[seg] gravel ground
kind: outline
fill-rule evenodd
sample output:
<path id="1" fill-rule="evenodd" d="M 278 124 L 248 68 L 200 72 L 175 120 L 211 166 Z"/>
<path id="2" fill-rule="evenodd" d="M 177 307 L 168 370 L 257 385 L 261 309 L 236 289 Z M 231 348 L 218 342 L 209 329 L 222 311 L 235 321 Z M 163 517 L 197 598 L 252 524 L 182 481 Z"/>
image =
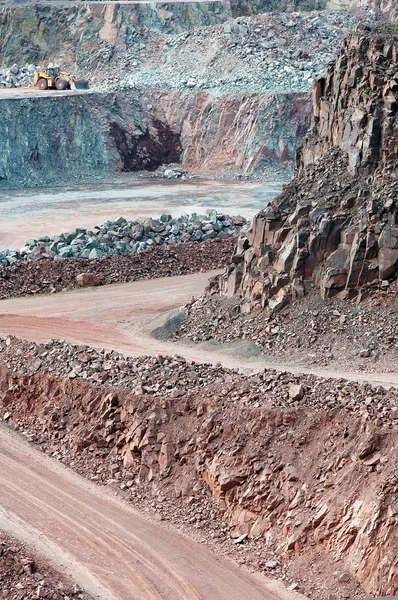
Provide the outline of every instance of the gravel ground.
<path id="1" fill-rule="evenodd" d="M 1 597 L 10 600 L 27 600 L 39 598 L 44 598 L 48 600 L 91 600 L 77 585 L 72 584 L 46 564 L 44 560 L 35 556 L 35 552 L 10 536 L 0 532 L 0 583 Z"/>

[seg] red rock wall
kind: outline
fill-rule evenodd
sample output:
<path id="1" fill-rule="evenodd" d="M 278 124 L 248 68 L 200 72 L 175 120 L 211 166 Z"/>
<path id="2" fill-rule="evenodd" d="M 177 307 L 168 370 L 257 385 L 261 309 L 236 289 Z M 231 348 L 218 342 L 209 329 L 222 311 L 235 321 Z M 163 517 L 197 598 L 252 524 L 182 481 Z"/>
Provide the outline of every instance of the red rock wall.
<path id="1" fill-rule="evenodd" d="M 311 104 L 308 94 L 257 94 L 217 96 L 210 96 L 206 93 L 184 96 L 171 93 L 157 93 L 151 95 L 155 119 L 166 122 L 171 130 L 179 134 L 183 150 L 181 157 L 182 167 L 202 173 L 221 173 L 227 170 L 249 173 L 271 165 L 290 162 L 294 160 L 295 153 L 308 127 Z"/>
<path id="2" fill-rule="evenodd" d="M 3 419 L 24 431 L 46 451 L 53 453 L 87 476 L 107 484 L 112 479 L 119 489 L 136 490 L 150 501 L 161 493 L 177 505 L 189 501 L 195 515 L 206 497 L 211 497 L 229 531 L 221 537 L 247 535 L 261 546 L 260 557 L 274 555 L 276 565 L 302 557 L 312 577 L 319 575 L 319 556 L 314 555 L 314 547 L 325 553 L 330 572 L 324 574 L 325 582 L 335 581 L 329 592 L 340 598 L 339 580 L 348 572 L 360 582 L 366 592 L 374 596 L 398 594 L 398 528 L 397 517 L 398 479 L 393 458 L 398 435 L 391 424 L 389 401 L 375 394 L 368 396 L 349 382 L 333 390 L 339 411 L 319 409 L 331 399 L 332 382 L 311 382 L 320 387 L 314 397 L 311 386 L 305 389 L 301 407 L 283 406 L 284 393 L 293 377 L 270 372 L 264 375 L 264 389 L 270 390 L 261 395 L 261 407 L 246 406 L 222 393 L 206 400 L 206 392 L 166 398 L 132 393 L 125 389 L 95 386 L 78 380 L 52 378 L 45 375 L 20 375 L 0 369 L 0 413 Z M 247 382 L 243 388 L 235 387 L 236 398 L 250 398 L 251 392 Z M 307 394 L 317 399 L 318 408 L 305 407 Z M 272 407 L 272 399 L 283 405 Z M 365 402 L 371 396 L 374 403 Z M 375 419 L 377 409 L 381 418 Z"/>

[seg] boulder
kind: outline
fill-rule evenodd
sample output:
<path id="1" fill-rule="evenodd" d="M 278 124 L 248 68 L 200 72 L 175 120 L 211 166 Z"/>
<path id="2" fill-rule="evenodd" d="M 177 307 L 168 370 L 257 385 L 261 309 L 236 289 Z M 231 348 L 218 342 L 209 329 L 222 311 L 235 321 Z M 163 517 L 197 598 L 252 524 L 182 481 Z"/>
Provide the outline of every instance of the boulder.
<path id="1" fill-rule="evenodd" d="M 76 283 L 81 287 L 97 286 L 100 284 L 100 280 L 98 276 L 94 273 L 92 273 L 84 272 L 77 275 L 75 279 L 76 279 Z"/>

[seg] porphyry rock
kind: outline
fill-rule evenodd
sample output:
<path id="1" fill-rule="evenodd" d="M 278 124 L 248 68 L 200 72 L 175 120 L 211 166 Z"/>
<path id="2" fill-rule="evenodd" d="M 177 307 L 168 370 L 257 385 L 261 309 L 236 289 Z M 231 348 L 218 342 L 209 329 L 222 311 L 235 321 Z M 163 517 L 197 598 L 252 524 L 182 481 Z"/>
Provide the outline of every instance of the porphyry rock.
<path id="1" fill-rule="evenodd" d="M 82 287 L 91 286 L 96 286 L 100 284 L 100 280 L 98 276 L 96 274 L 92 273 L 81 273 L 76 276 L 76 281 L 78 285 Z"/>
<path id="2" fill-rule="evenodd" d="M 396 281 L 398 273 L 398 186 L 395 174 L 398 164 L 398 139 L 396 135 L 398 124 L 398 86 L 395 78 L 398 59 L 398 37 L 378 31 L 359 31 L 345 42 L 339 56 L 329 67 L 325 76 L 314 82 L 312 127 L 297 155 L 295 176 L 275 200 L 255 217 L 248 232 L 244 233 L 238 241 L 233 261 L 211 291 L 239 299 L 241 312 L 281 310 L 290 300 L 304 293 L 308 284 L 314 285 L 323 297 L 360 298 L 370 289 L 387 286 Z"/>

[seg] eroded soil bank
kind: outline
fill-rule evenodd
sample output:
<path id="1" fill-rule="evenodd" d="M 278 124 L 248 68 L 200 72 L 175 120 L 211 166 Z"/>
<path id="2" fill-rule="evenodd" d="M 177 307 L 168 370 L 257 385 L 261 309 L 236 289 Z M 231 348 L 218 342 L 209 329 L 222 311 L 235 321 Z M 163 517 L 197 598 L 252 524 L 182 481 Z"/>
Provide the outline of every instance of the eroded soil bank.
<path id="1" fill-rule="evenodd" d="M 92 479 L 115 487 L 121 495 L 138 506 L 147 506 L 161 518 L 182 523 L 187 530 L 195 528 L 201 538 L 253 568 L 283 576 L 312 598 L 365 598 L 365 594 L 384 595 L 397 593 L 397 530 L 395 517 L 398 486 L 393 459 L 397 444 L 395 420 L 398 416 L 397 392 L 312 377 L 300 377 L 269 371 L 250 376 L 216 366 L 191 364 L 180 358 L 165 357 L 129 359 L 112 352 L 97 352 L 85 347 L 74 347 L 58 342 L 40 346 L 11 339 L 3 344 L 1 413 L 4 420 L 21 430 L 48 452 Z M 57 365 L 68 365 L 72 372 L 106 372 L 121 382 L 118 387 L 101 387 L 72 376 L 57 378 Z"/>

